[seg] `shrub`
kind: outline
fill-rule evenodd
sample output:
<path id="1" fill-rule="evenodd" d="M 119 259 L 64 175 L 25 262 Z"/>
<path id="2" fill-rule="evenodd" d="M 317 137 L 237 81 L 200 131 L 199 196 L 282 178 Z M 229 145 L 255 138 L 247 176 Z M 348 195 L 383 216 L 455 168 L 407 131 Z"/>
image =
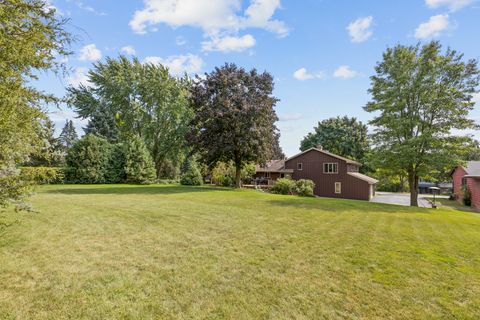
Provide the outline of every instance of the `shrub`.
<path id="1" fill-rule="evenodd" d="M 156 181 L 159 184 L 167 185 L 176 184 L 180 183 L 179 180 L 173 179 L 160 179 Z"/>
<path id="2" fill-rule="evenodd" d="M 155 180 L 156 176 L 155 168 L 153 160 L 143 140 L 139 136 L 135 136 L 123 143 L 123 147 L 125 159 L 125 164 L 124 166 L 126 182 L 131 183 L 147 184 L 152 182 Z"/>
<path id="3" fill-rule="evenodd" d="M 296 185 L 295 181 L 287 178 L 281 178 L 277 180 L 276 181 L 271 190 L 272 193 L 288 195 L 292 195 L 297 192 L 296 191 Z"/>
<path id="4" fill-rule="evenodd" d="M 462 189 L 463 197 L 463 202 L 465 206 L 471 206 L 471 193 L 470 189 L 466 186 L 465 185 Z"/>
<path id="5" fill-rule="evenodd" d="M 301 179 L 297 181 L 296 182 L 296 191 L 299 196 L 309 197 L 313 197 L 314 195 L 313 190 L 314 192 L 315 183 L 311 180 L 305 179 Z"/>
<path id="6" fill-rule="evenodd" d="M 67 166 L 72 169 L 66 170 L 67 177 L 67 181 L 77 183 L 90 183 L 97 184 L 106 182 L 106 175 L 108 168 L 108 164 L 110 155 L 111 145 L 108 141 L 104 139 L 91 134 L 87 134 L 81 139 L 75 142 L 69 150 L 66 158 Z"/>
<path id="7" fill-rule="evenodd" d="M 184 185 L 197 186 L 202 185 L 203 181 L 203 179 L 199 169 L 198 168 L 195 163 L 191 162 L 186 170 L 182 175 L 180 181 L 181 184 Z"/>
<path id="8" fill-rule="evenodd" d="M 216 166 L 211 173 L 211 180 L 214 184 L 227 187 L 235 187 L 235 166 L 231 163 L 219 162 Z M 248 164 L 241 170 L 241 179 L 243 180 L 247 179 L 251 179 L 255 172 L 255 164 Z"/>
<path id="9" fill-rule="evenodd" d="M 21 178 L 27 181 L 32 181 L 37 184 L 52 184 L 63 183 L 64 179 L 64 173 L 62 168 L 50 167 L 22 167 L 20 175 Z"/>
<path id="10" fill-rule="evenodd" d="M 111 146 L 111 148 L 105 175 L 105 183 L 120 183 L 126 181 L 125 164 L 125 160 L 126 162 L 124 148 L 123 144 L 115 144 Z"/>

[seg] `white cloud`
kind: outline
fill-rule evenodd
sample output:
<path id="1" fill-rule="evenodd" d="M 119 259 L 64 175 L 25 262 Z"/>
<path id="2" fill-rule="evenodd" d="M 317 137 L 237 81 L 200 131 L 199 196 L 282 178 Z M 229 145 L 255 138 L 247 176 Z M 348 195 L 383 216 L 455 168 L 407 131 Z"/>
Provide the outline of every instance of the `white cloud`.
<path id="1" fill-rule="evenodd" d="M 69 85 L 76 88 L 80 86 L 82 83 L 85 87 L 90 85 L 89 79 L 87 75 L 88 71 L 88 69 L 83 67 L 78 67 L 77 69 L 76 67 L 72 75 L 70 75 L 67 79 Z"/>
<path id="2" fill-rule="evenodd" d="M 299 120 L 303 118 L 303 115 L 299 113 L 288 113 L 286 114 L 280 114 L 278 117 L 280 122 L 290 121 Z"/>
<path id="3" fill-rule="evenodd" d="M 349 34 L 352 42 L 358 43 L 363 42 L 369 39 L 373 35 L 373 31 L 371 29 L 373 19 L 372 15 L 367 17 L 362 17 L 350 23 L 347 28 Z"/>
<path id="4" fill-rule="evenodd" d="M 104 12 L 102 12 L 97 10 L 91 6 L 85 4 L 83 1 L 79 0 L 67 0 L 67 2 L 74 3 L 78 8 L 89 12 L 99 16 L 103 16 L 108 15 Z"/>
<path id="5" fill-rule="evenodd" d="M 125 54 L 130 55 L 135 55 L 136 53 L 136 51 L 133 46 L 129 45 L 122 47 L 120 51 Z"/>
<path id="6" fill-rule="evenodd" d="M 102 55 L 101 51 L 97 48 L 95 44 L 88 44 L 90 45 L 85 45 L 80 51 L 79 60 L 84 61 L 96 61 L 101 59 Z"/>
<path id="7" fill-rule="evenodd" d="M 478 93 L 473 94 L 473 96 L 472 101 L 476 103 L 476 104 L 480 106 L 480 92 Z"/>
<path id="8" fill-rule="evenodd" d="M 234 51 L 239 52 L 254 46 L 256 42 L 255 38 L 252 35 L 248 34 L 240 37 L 231 36 L 219 37 L 213 37 L 208 41 L 202 42 L 202 51 L 213 51 L 230 52 Z"/>
<path id="9" fill-rule="evenodd" d="M 71 120 L 74 124 L 76 130 L 79 135 L 83 135 L 84 132 L 83 129 L 88 123 L 89 119 L 85 119 L 77 118 L 78 114 L 74 111 L 70 109 L 57 109 L 48 113 L 50 119 L 54 122 L 55 126 L 55 132 L 57 136 L 60 134 L 66 120 Z"/>
<path id="10" fill-rule="evenodd" d="M 450 28 L 451 26 L 449 19 L 449 14 L 444 14 L 442 15 L 438 15 L 430 17 L 429 21 L 421 24 L 419 26 L 415 31 L 415 38 L 419 39 L 423 39 L 436 37 L 440 36 L 442 32 Z"/>
<path id="11" fill-rule="evenodd" d="M 207 43 L 212 43 L 211 47 L 215 47 L 214 42 L 231 41 L 234 39 L 248 40 L 249 46 L 252 42 L 251 34 L 248 38 L 238 36 L 239 31 L 251 28 L 258 28 L 267 30 L 276 34 L 281 37 L 286 36 L 289 31 L 285 24 L 281 21 L 272 18 L 276 10 L 280 8 L 280 0 L 250 0 L 249 6 L 242 12 L 242 0 L 144 0 L 144 8 L 135 12 L 129 24 L 133 31 L 140 34 L 144 34 L 158 24 L 165 24 L 173 28 L 184 26 L 188 26 L 202 29 Z"/>
<path id="12" fill-rule="evenodd" d="M 475 1 L 473 0 L 425 0 L 426 5 L 431 8 L 446 7 L 453 11 L 456 11 L 460 9 L 469 5 Z"/>
<path id="13" fill-rule="evenodd" d="M 306 68 L 300 68 L 293 73 L 293 77 L 298 80 L 303 81 L 309 80 L 314 78 L 321 79 L 325 78 L 325 74 L 324 72 L 320 72 L 316 74 L 309 73 Z"/>
<path id="14" fill-rule="evenodd" d="M 333 76 L 336 78 L 350 79 L 359 76 L 359 74 L 358 72 L 351 69 L 350 66 L 346 65 L 342 65 L 335 70 Z"/>
<path id="15" fill-rule="evenodd" d="M 201 71 L 203 66 L 203 60 L 198 56 L 191 54 L 185 55 L 178 55 L 170 56 L 165 59 L 157 56 L 149 56 L 144 59 L 144 63 L 161 64 L 169 68 L 169 71 L 174 75 L 183 75 L 184 73 L 191 74 L 197 73 Z"/>

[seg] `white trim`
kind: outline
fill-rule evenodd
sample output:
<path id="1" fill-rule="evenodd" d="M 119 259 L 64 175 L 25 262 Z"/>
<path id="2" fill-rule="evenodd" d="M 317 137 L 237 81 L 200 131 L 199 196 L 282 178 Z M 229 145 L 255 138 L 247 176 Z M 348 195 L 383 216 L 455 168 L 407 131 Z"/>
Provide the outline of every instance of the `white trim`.
<path id="1" fill-rule="evenodd" d="M 303 169 L 303 163 L 297 163 L 297 170 L 302 171 Z"/>
<path id="2" fill-rule="evenodd" d="M 340 182 L 335 182 L 335 194 L 341 194 L 342 192 L 342 183 Z"/>
<path id="3" fill-rule="evenodd" d="M 339 170 L 339 167 L 337 162 L 324 162 L 323 165 L 323 173 L 326 174 L 338 174 Z M 325 170 L 325 166 L 328 166 L 328 169 L 332 169 L 333 170 L 336 166 L 336 171 L 330 171 L 332 172 L 326 171 Z M 329 167 L 332 166 L 331 168 Z"/>

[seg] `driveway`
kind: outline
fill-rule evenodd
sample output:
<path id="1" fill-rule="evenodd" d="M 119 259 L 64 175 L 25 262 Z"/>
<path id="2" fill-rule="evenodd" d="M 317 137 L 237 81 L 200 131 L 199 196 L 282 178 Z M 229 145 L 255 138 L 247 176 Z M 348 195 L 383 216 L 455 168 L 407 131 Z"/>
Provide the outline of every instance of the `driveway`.
<path id="1" fill-rule="evenodd" d="M 391 204 L 407 206 L 411 205 L 410 204 L 410 194 L 400 193 L 380 192 L 376 192 L 375 196 L 370 200 L 373 202 Z M 431 208 L 430 202 L 420 196 L 418 198 L 418 203 L 419 207 Z"/>

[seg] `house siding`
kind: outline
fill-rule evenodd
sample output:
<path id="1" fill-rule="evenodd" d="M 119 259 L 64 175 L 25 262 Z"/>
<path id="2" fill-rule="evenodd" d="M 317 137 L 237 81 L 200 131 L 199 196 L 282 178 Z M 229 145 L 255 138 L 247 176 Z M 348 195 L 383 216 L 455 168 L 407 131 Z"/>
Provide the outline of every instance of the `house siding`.
<path id="1" fill-rule="evenodd" d="M 452 174 L 452 178 L 453 192 L 457 201 L 462 202 L 463 200 L 463 193 L 462 191 L 463 179 L 466 179 L 466 184 L 471 194 L 471 207 L 475 209 L 476 211 L 480 211 L 480 179 L 478 178 L 468 177 L 464 178 L 467 173 L 463 167 L 457 167 Z"/>
<path id="2" fill-rule="evenodd" d="M 337 198 L 344 198 L 362 200 L 370 200 L 371 196 L 371 191 L 370 184 L 367 182 L 349 175 L 346 173 L 355 170 L 355 165 L 349 164 L 345 161 L 317 151 L 313 150 L 290 159 L 286 160 L 284 168 L 293 170 L 292 178 L 296 180 L 303 179 L 309 179 L 314 181 L 315 185 L 314 194 L 318 196 Z M 334 174 L 327 173 L 323 173 L 323 163 L 338 163 L 338 173 Z M 341 194 L 335 193 L 335 182 L 341 182 Z M 302 163 L 302 170 L 297 169 L 298 163 Z"/>
<path id="3" fill-rule="evenodd" d="M 455 196 L 455 197 L 458 201 L 462 201 L 463 200 L 462 187 L 462 181 L 463 177 L 467 174 L 464 168 L 461 167 L 457 167 L 454 171 L 452 175 L 452 182 L 453 192 Z"/>

